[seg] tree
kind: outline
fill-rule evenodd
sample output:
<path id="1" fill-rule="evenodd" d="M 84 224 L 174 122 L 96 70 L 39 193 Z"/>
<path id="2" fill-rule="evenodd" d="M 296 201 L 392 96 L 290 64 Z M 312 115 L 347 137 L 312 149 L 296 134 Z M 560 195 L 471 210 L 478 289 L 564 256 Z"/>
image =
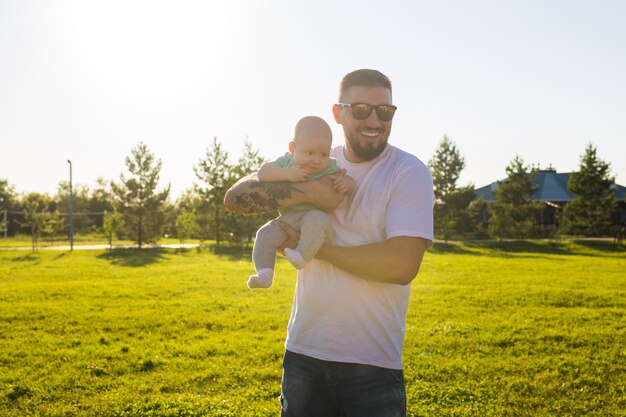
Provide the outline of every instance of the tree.
<path id="1" fill-rule="evenodd" d="M 167 199 L 162 207 L 162 219 L 163 225 L 162 232 L 164 237 L 170 237 L 176 235 L 176 219 L 178 215 L 178 211 L 174 203 Z"/>
<path id="2" fill-rule="evenodd" d="M 244 145 L 243 154 L 239 158 L 237 164 L 233 168 L 234 175 L 238 178 L 243 177 L 259 170 L 260 167 L 266 162 L 266 158 L 259 155 L 259 149 L 254 149 L 250 141 L 246 138 L 244 141 Z"/>
<path id="3" fill-rule="evenodd" d="M 202 202 L 200 196 L 194 187 L 192 187 L 187 189 L 182 191 L 182 192 L 177 199 L 175 204 L 176 208 L 179 213 L 183 210 L 196 211 Z"/>
<path id="4" fill-rule="evenodd" d="M 457 188 L 456 184 L 465 165 L 465 162 L 454 142 L 445 135 L 437 148 L 433 157 L 428 163 L 432 173 L 434 192 L 437 200 L 443 201 L 447 201 L 449 195 L 454 193 Z"/>
<path id="5" fill-rule="evenodd" d="M 4 179 L 0 179 L 0 233 L 4 234 L 5 227 L 10 234 L 12 228 L 11 223 L 8 219 L 8 216 L 5 220 L 5 212 L 11 211 L 14 209 L 16 202 L 16 195 L 14 187 L 9 184 L 8 180 Z"/>
<path id="6" fill-rule="evenodd" d="M 489 206 L 489 211 L 491 215 L 489 226 L 489 234 L 500 239 L 507 238 L 525 238 L 534 236 L 538 213 L 542 209 L 537 203 L 532 201 L 532 195 L 538 187 L 532 185 L 532 181 L 537 172 L 524 165 L 522 157 L 516 156 L 506 168 L 507 179 L 498 183 L 498 187 L 495 191 L 497 201 Z"/>
<path id="7" fill-rule="evenodd" d="M 614 178 L 610 176 L 610 164 L 601 160 L 597 155 L 597 149 L 592 144 L 588 144 L 584 153 L 581 157 L 579 171 L 571 174 L 567 186 L 568 190 L 575 195 L 574 199 L 565 206 L 563 222 L 565 230 L 570 233 L 588 236 L 600 236 L 610 233 L 612 221 L 611 216 L 616 206 L 615 193 L 611 188 L 614 183 Z"/>
<path id="8" fill-rule="evenodd" d="M 473 201 L 475 196 L 475 192 L 473 184 L 459 188 L 449 195 L 447 201 L 443 204 L 436 204 L 434 208 L 434 215 L 437 229 L 446 242 L 452 238 L 465 238 L 469 236 L 473 236 L 478 232 L 479 220 L 470 209 L 470 206 Z M 439 225 L 436 224 L 439 219 Z"/>
<path id="9" fill-rule="evenodd" d="M 88 210 L 90 213 L 94 229 L 99 231 L 103 227 L 104 213 L 113 211 L 113 197 L 110 186 L 110 182 L 101 177 L 96 180 L 96 185 L 89 197 Z"/>
<path id="10" fill-rule="evenodd" d="M 109 251 L 112 251 L 112 243 L 114 235 L 119 239 L 126 225 L 124 221 L 124 217 L 121 213 L 113 211 L 115 212 L 105 212 L 103 218 L 103 229 L 108 240 L 109 246 Z"/>
<path id="11" fill-rule="evenodd" d="M 224 197 L 226 192 L 234 182 L 235 178 L 232 165 L 228 162 L 228 153 L 223 149 L 221 144 L 215 136 L 211 145 L 207 148 L 205 157 L 199 161 L 197 166 L 194 166 L 194 172 L 201 184 L 194 183 L 195 189 L 206 202 L 213 215 L 212 223 L 214 236 L 217 244 L 219 245 L 221 241 L 222 218 Z"/>
<path id="12" fill-rule="evenodd" d="M 454 142 L 444 135 L 443 139 L 440 143 L 429 163 L 433 178 L 433 183 L 436 202 L 434 209 L 435 232 L 447 242 L 448 238 L 465 236 L 472 233 L 476 227 L 468 208 L 474 197 L 474 188 L 473 184 L 461 188 L 457 187 L 457 182 L 465 165 L 464 160 Z"/>
<path id="13" fill-rule="evenodd" d="M 198 192 L 195 186 L 194 186 L 183 191 L 176 201 L 175 208 L 177 215 L 181 214 L 184 211 L 193 211 L 195 214 L 196 229 L 194 231 L 193 236 L 203 240 L 209 240 L 212 236 L 211 232 L 213 227 L 212 217 L 211 215 L 212 211 L 209 204 L 207 202 Z"/>
<path id="14" fill-rule="evenodd" d="M 197 228 L 197 225 L 195 211 L 183 209 L 176 219 L 176 234 L 182 244 L 188 239 L 190 238 Z"/>
<path id="15" fill-rule="evenodd" d="M 475 199 L 469 204 L 468 208 L 469 218 L 471 219 L 471 223 L 475 225 L 475 228 L 472 233 L 472 237 L 479 239 L 485 239 L 489 238 L 488 229 L 488 219 L 489 215 L 488 204 L 483 198 L 478 198 L 480 199 Z"/>
<path id="16" fill-rule="evenodd" d="M 128 179 L 122 172 L 119 183 L 111 183 L 111 188 L 115 197 L 115 208 L 122 214 L 135 242 L 140 248 L 144 242 L 155 242 L 161 235 L 163 225 L 162 218 L 162 208 L 169 195 L 170 185 L 157 192 L 162 160 L 156 160 L 145 144 L 141 142 L 131 151 L 131 155 L 126 158 L 125 162 L 130 175 Z"/>
<path id="17" fill-rule="evenodd" d="M 48 237 L 51 244 L 54 242 L 54 238 L 58 236 L 63 234 L 63 232 L 67 230 L 65 222 L 58 210 L 50 211 L 43 213 L 43 226 L 41 230 L 42 234 Z"/>
<path id="18" fill-rule="evenodd" d="M 23 214 L 23 225 L 29 228 L 32 242 L 32 251 L 33 253 L 37 252 L 38 246 L 38 239 L 40 235 L 44 230 L 46 226 L 48 210 L 50 202 L 50 198 L 46 195 L 33 192 L 26 195 L 22 200 Z"/>

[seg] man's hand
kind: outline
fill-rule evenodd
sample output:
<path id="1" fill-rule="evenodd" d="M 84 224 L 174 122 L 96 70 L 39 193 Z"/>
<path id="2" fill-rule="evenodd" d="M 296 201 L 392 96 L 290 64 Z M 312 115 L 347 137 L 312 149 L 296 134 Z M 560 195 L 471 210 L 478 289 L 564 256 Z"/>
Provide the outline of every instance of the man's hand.
<path id="1" fill-rule="evenodd" d="M 288 239 L 280 245 L 277 249 L 278 253 L 284 254 L 284 249 L 287 248 L 295 249 L 297 247 L 300 237 L 300 232 L 289 224 L 280 220 L 280 226 L 283 231 L 288 235 Z"/>
<path id="2" fill-rule="evenodd" d="M 327 175 L 315 180 L 294 184 L 295 188 L 305 193 L 306 195 L 311 197 L 309 203 L 314 205 L 319 209 L 326 212 L 331 212 L 342 202 L 345 196 L 343 193 L 335 189 L 334 184 L 335 180 L 345 174 L 346 170 L 342 170 L 337 173 Z"/>

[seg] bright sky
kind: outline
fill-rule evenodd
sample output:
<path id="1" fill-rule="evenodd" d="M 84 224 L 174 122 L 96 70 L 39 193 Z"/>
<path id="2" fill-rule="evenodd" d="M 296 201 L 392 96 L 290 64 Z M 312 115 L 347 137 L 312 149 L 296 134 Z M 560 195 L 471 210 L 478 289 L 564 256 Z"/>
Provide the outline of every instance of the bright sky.
<path id="1" fill-rule="evenodd" d="M 72 160 L 74 182 L 94 186 L 98 177 L 116 181 L 125 169 L 124 159 L 140 140 L 163 161 L 161 184 L 171 183 L 173 198 L 196 181 L 192 167 L 202 158 L 213 137 L 220 139 L 234 161 L 241 152 L 246 137 L 269 159 L 286 152 L 296 121 L 304 115 L 321 115 L 333 126 L 335 145 L 344 141 L 340 127 L 332 122 L 331 106 L 337 99 L 338 82 L 344 74 L 358 68 L 376 68 L 389 75 L 394 85 L 394 103 L 399 107 L 389 142 L 428 161 L 445 133 L 454 140 L 467 161 L 459 185 L 472 182 L 478 187 L 505 177 L 505 168 L 517 153 L 529 164 L 553 165 L 560 173 L 576 170 L 587 142 L 597 145 L 599 156 L 610 164 L 619 184 L 626 183 L 626 1 L 526 0 L 444 0 L 420 1 L 318 0 L 314 1 L 264 0 L 176 1 L 0 0 L 0 178 L 6 178 L 20 192 L 34 191 L 54 193 L 59 182 L 69 179 L 68 159 Z"/>

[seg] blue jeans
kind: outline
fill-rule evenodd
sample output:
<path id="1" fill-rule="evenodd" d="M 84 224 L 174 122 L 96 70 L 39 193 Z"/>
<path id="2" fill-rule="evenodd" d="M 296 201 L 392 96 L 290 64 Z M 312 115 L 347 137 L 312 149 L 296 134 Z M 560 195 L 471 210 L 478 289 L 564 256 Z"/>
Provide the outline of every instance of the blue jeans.
<path id="1" fill-rule="evenodd" d="M 368 365 L 324 361 L 287 351 L 283 360 L 283 370 L 281 404 L 281 417 L 406 417 L 406 394 L 402 370 L 389 369 Z"/>

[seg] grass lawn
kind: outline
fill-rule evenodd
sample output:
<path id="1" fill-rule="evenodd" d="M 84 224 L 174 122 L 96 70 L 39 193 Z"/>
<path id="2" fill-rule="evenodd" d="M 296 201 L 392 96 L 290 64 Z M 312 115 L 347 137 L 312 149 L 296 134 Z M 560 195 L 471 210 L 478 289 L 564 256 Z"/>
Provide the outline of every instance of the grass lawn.
<path id="1" fill-rule="evenodd" d="M 295 273 L 286 262 L 279 262 L 274 288 L 262 291 L 247 290 L 246 280 L 252 269 L 249 254 L 227 249 L 217 253 L 202 248 L 187 250 L 165 249 L 57 252 L 0 251 L 0 416 L 49 416 L 95 415 L 104 416 L 278 416 L 278 400 L 284 337 L 292 301 Z M 419 277 L 413 284 L 404 356 L 409 416 L 623 416 L 626 404 L 626 252 L 606 242 L 511 242 L 438 244 L 426 256 Z"/>

